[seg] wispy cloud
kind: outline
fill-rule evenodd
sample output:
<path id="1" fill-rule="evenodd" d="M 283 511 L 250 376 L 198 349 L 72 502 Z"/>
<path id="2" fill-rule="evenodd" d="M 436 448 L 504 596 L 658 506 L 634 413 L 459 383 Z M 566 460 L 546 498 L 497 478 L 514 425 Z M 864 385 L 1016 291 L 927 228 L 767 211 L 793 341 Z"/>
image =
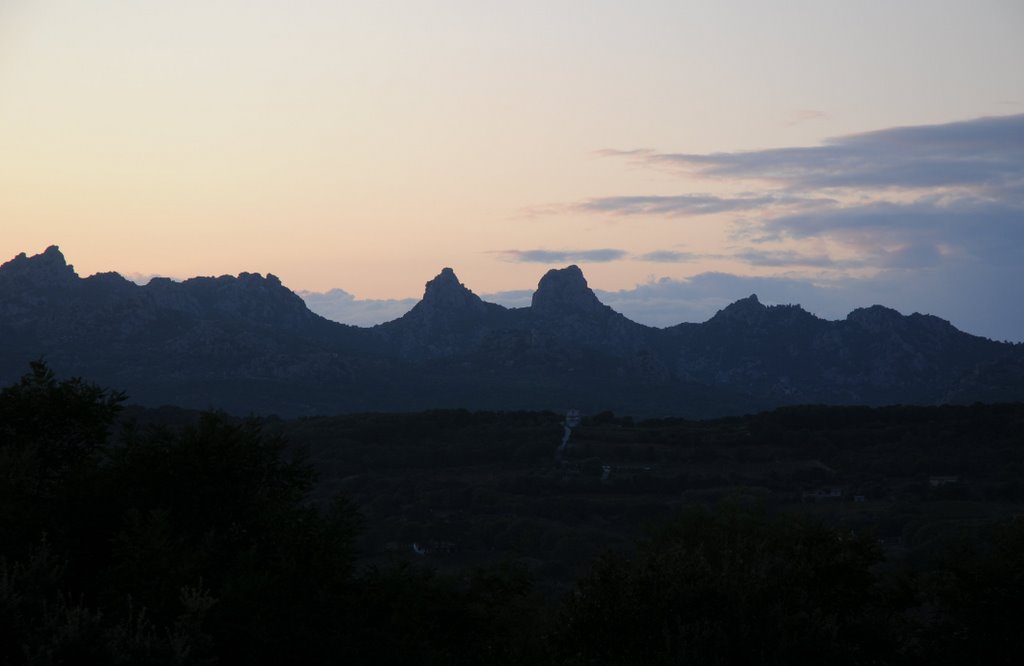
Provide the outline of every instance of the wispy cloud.
<path id="1" fill-rule="evenodd" d="M 778 197 L 768 195 L 764 196 L 727 198 L 706 194 L 688 194 L 671 196 L 617 196 L 588 199 L 573 206 L 576 210 L 624 215 L 659 215 L 682 216 L 703 215 L 760 208 L 778 202 Z"/>
<path id="2" fill-rule="evenodd" d="M 807 255 L 791 250 L 746 250 L 731 256 L 753 266 L 778 267 L 807 267 L 834 268 L 842 262 L 837 262 L 827 255 Z"/>
<path id="3" fill-rule="evenodd" d="M 788 126 L 793 126 L 807 122 L 827 120 L 831 117 L 823 111 L 810 109 L 800 109 L 792 112 L 784 124 Z"/>
<path id="4" fill-rule="evenodd" d="M 638 149 L 621 150 L 619 149 L 602 149 L 595 151 L 595 154 L 602 157 L 624 157 L 645 158 L 657 153 L 653 149 L 641 148 Z"/>
<path id="5" fill-rule="evenodd" d="M 604 248 L 599 249 L 579 250 L 550 250 L 542 249 L 520 250 L 505 250 L 497 252 L 504 261 L 519 263 L 538 263 L 553 264 L 577 262 L 587 262 L 600 263 L 616 261 L 627 257 L 628 253 L 622 249 Z"/>
<path id="6" fill-rule="evenodd" d="M 689 195 L 594 198 L 579 206 L 587 210 L 625 214 L 659 214 L 664 216 L 722 213 L 757 209 L 760 215 L 732 221 L 736 238 L 779 243 L 795 240 L 822 239 L 840 242 L 859 253 L 864 264 L 881 268 L 926 266 L 958 259 L 1020 265 L 1019 253 L 1024 244 L 1024 114 L 924 126 L 898 127 L 831 138 L 819 146 L 727 153 L 693 154 L 636 150 L 604 153 L 659 165 L 672 164 L 744 189 L 738 196 Z M 841 269 L 857 264 L 832 262 L 826 257 L 798 257 L 790 253 L 743 252 L 737 258 L 758 266 L 799 265 Z"/>
<path id="7" fill-rule="evenodd" d="M 774 250 L 747 250 L 731 253 L 697 253 L 668 250 L 659 250 L 633 256 L 634 260 L 659 263 L 691 263 L 704 260 L 727 260 L 744 263 L 750 266 L 770 267 L 846 268 L 863 267 L 865 263 L 859 260 L 837 260 L 825 254 L 807 254 L 794 250 L 776 249 Z"/>
<path id="8" fill-rule="evenodd" d="M 1021 265 L 1021 249 L 1024 245 L 1024 196 L 1016 202 L 999 202 L 967 197 L 948 199 L 921 198 L 910 203 L 876 202 L 809 214 L 796 214 L 777 217 L 764 223 L 764 230 L 786 238 L 801 239 L 823 237 L 838 239 L 856 248 L 868 258 L 877 257 L 882 266 L 931 264 L 954 255 L 998 264 Z"/>
<path id="9" fill-rule="evenodd" d="M 563 264 L 574 262 L 605 262 L 625 260 L 667 264 L 680 264 L 711 260 L 729 260 L 753 266 L 774 267 L 850 268 L 864 266 L 864 262 L 856 260 L 838 261 L 825 254 L 807 254 L 792 250 L 747 250 L 729 253 L 699 253 L 665 249 L 636 254 L 631 254 L 623 250 L 607 249 L 576 251 L 535 250 L 510 250 L 499 252 L 508 261 L 527 263 Z"/>
<path id="10" fill-rule="evenodd" d="M 629 156 L 652 163 L 677 165 L 707 176 L 735 179 L 763 179 L 777 181 L 792 189 L 807 190 L 826 188 L 913 188 L 971 186 L 1001 187 L 1024 180 L 1024 114 L 985 118 L 938 125 L 901 127 L 831 138 L 819 146 L 782 148 L 756 151 L 704 154 L 644 152 Z"/>
<path id="11" fill-rule="evenodd" d="M 638 255 L 634 257 L 636 260 L 649 262 L 664 263 L 689 263 L 706 257 L 708 255 L 703 255 L 687 252 L 668 250 L 657 250 Z"/>

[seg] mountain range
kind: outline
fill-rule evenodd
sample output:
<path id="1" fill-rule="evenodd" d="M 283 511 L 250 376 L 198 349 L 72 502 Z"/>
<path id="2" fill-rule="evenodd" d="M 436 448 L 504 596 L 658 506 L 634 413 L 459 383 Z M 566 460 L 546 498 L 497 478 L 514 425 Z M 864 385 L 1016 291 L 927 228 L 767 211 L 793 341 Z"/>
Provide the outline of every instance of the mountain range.
<path id="1" fill-rule="evenodd" d="M 447 408 L 510 410 L 578 408 L 589 413 L 606 410 L 641 416 L 710 417 L 745 413 L 787 404 L 928 404 L 1024 400 L 1024 345 L 997 342 L 962 332 L 940 318 L 916 313 L 908 316 L 879 305 L 853 310 L 844 320 L 824 321 L 796 305 L 765 306 L 753 295 L 735 302 L 705 321 L 656 329 L 636 323 L 600 302 L 577 265 L 548 271 L 540 280 L 529 307 L 508 308 L 481 300 L 447 267 L 426 284 L 423 298 L 403 317 L 369 328 L 344 325 L 317 316 L 275 276 L 250 273 L 175 281 L 157 277 L 142 287 L 113 272 L 80 278 L 55 245 L 36 256 L 21 254 L 0 266 L 0 381 L 7 384 L 25 372 L 31 360 L 42 358 L 61 376 L 75 375 L 127 392 L 133 402 L 286 416 Z"/>

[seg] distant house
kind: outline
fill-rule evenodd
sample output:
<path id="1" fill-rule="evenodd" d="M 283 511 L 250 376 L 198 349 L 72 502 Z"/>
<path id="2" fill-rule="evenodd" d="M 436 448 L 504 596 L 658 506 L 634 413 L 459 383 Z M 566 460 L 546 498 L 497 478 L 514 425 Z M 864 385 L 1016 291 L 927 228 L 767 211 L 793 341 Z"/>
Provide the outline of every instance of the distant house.
<path id="1" fill-rule="evenodd" d="M 959 476 L 953 475 L 949 475 L 947 476 L 933 476 L 929 477 L 929 484 L 933 487 L 935 487 L 959 483 Z"/>

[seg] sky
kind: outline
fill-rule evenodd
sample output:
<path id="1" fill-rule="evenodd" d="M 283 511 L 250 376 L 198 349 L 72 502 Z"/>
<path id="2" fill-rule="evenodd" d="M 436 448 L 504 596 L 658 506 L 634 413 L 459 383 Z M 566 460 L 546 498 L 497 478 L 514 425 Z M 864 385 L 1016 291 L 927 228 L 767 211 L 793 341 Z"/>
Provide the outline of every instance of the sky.
<path id="1" fill-rule="evenodd" d="M 874 303 L 941 316 L 967 332 L 1024 342 L 1024 6 L 1019 0 L 789 1 L 477 1 L 213 0 L 0 0 L 0 261 L 57 244 L 82 276 L 110 269 L 132 277 L 271 273 L 337 318 L 364 325 L 399 315 L 421 296 L 425 282 L 449 265 L 474 292 L 507 305 L 523 305 L 545 270 L 577 263 L 603 301 L 644 324 L 702 321 L 733 300 L 756 292 L 764 303 L 797 303 L 828 319 Z"/>

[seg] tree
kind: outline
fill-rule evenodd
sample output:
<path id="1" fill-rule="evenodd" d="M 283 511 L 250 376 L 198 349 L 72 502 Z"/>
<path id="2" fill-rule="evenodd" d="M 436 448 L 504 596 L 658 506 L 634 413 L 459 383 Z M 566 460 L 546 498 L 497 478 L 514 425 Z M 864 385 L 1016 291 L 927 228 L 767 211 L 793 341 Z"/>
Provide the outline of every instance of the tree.
<path id="1" fill-rule="evenodd" d="M 0 663 L 199 663 L 212 656 L 249 663 L 282 663 L 292 656 L 302 663 L 328 662 L 336 656 L 352 571 L 355 512 L 341 499 L 322 512 L 306 499 L 313 480 L 311 468 L 285 456 L 284 441 L 264 434 L 256 421 L 240 422 L 217 413 L 202 414 L 194 425 L 179 430 L 126 428 L 117 439 L 110 436 L 123 395 L 76 379 L 59 381 L 41 361 L 18 383 L 0 391 L 0 606 Z"/>
<path id="2" fill-rule="evenodd" d="M 38 445 L 46 468 L 55 473 L 79 462 L 101 448 L 107 441 L 110 428 L 126 397 L 124 393 L 103 388 L 78 378 L 59 381 L 45 362 L 38 360 L 30 363 L 30 371 L 15 384 L 0 390 L 0 447 Z"/>
<path id="3" fill-rule="evenodd" d="M 893 614 L 881 605 L 870 568 L 882 557 L 873 539 L 852 535 L 805 520 L 768 521 L 764 516 L 732 508 L 717 511 L 697 510 L 686 512 L 641 545 L 634 559 L 612 553 L 600 558 L 568 598 L 554 643 L 566 663 L 593 664 L 745 663 L 784 664 L 826 660 L 832 663 L 868 663 L 894 653 Z"/>
<path id="4" fill-rule="evenodd" d="M 52 519 L 77 491 L 99 463 L 99 456 L 108 440 L 109 432 L 125 397 L 123 393 L 101 388 L 77 378 L 60 381 L 43 361 L 35 361 L 30 364 L 30 371 L 15 384 L 0 390 L 0 522 L 4 527 L 6 552 L 25 555 L 29 546 L 37 541 L 44 532 L 52 532 L 58 527 Z"/>

